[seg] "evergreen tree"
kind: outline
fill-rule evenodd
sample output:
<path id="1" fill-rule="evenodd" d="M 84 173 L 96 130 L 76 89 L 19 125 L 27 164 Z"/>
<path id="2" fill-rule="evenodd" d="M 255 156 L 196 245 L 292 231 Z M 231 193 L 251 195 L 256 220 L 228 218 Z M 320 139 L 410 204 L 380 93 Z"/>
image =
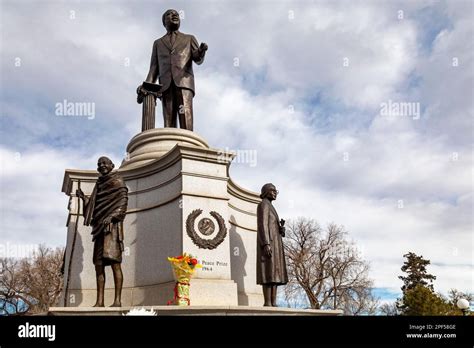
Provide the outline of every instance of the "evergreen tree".
<path id="1" fill-rule="evenodd" d="M 442 315 L 459 316 L 464 314 L 457 306 L 457 302 L 461 297 L 472 303 L 474 299 L 474 294 L 462 292 L 452 288 L 448 293 L 448 298 L 439 293 L 435 293 L 432 282 L 437 278 L 427 272 L 426 267 L 431 261 L 423 259 L 423 257 L 411 252 L 403 256 L 407 259 L 401 269 L 408 275 L 399 277 L 403 282 L 402 290 L 403 294 L 402 298 L 397 300 L 394 304 L 385 304 L 379 309 L 382 314 L 389 315 L 423 316 L 430 315 Z"/>
<path id="2" fill-rule="evenodd" d="M 419 256 L 412 252 L 407 253 L 409 254 L 402 255 L 407 259 L 401 269 L 403 272 L 407 273 L 407 277 L 401 276 L 398 277 L 403 281 L 404 284 L 401 289 L 404 294 L 408 290 L 414 289 L 418 285 L 420 285 L 428 288 L 432 291 L 434 291 L 432 282 L 437 278 L 433 275 L 427 273 L 426 267 L 430 264 L 430 261 L 423 258 L 423 256 Z"/>
<path id="3" fill-rule="evenodd" d="M 403 303 L 401 310 L 403 315 L 412 316 L 418 316 L 451 315 L 452 310 L 448 303 L 440 296 L 434 292 L 428 287 L 418 284 L 415 287 L 405 291 L 402 301 Z"/>
<path id="4" fill-rule="evenodd" d="M 436 277 L 428 273 L 426 268 L 431 262 L 412 252 L 403 255 L 406 259 L 401 269 L 408 276 L 398 276 L 403 281 L 403 285 L 401 289 L 403 293 L 402 299 L 398 299 L 396 304 L 398 309 L 402 315 L 446 315 L 447 310 L 445 301 L 439 296 L 434 293 L 432 281 L 436 279 Z"/>

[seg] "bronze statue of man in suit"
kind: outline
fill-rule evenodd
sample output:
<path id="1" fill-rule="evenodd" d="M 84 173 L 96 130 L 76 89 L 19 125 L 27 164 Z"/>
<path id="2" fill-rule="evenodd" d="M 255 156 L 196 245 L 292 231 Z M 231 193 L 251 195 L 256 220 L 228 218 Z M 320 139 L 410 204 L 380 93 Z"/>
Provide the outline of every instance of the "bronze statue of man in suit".
<path id="1" fill-rule="evenodd" d="M 282 239 L 285 235 L 284 219 L 280 220 L 276 211 L 271 202 L 276 199 L 278 192 L 276 188 L 273 184 L 269 183 L 262 187 L 260 196 L 262 199 L 257 208 L 257 284 L 262 285 L 264 297 L 264 306 L 272 306 L 276 307 L 277 286 L 287 284 L 288 278 L 284 250 Z"/>
<path id="2" fill-rule="evenodd" d="M 193 111 L 192 100 L 195 94 L 194 77 L 192 63 L 194 62 L 199 65 L 204 61 L 205 54 L 208 48 L 207 44 L 201 43 L 198 47 L 198 42 L 194 36 L 182 33 L 178 30 L 180 26 L 180 18 L 179 14 L 176 10 L 170 9 L 162 15 L 162 21 L 167 31 L 165 35 L 154 42 L 152 52 L 149 72 L 145 82 L 155 83 L 158 77 L 159 82 L 162 86 L 160 90 L 163 110 L 164 123 L 164 127 L 177 127 L 178 114 L 179 118 L 180 127 L 189 130 L 193 131 Z M 138 89 L 139 98 L 146 93 L 141 85 Z"/>
<path id="3" fill-rule="evenodd" d="M 97 180 L 96 184 L 90 197 L 87 197 L 79 187 L 76 191 L 76 195 L 81 198 L 84 204 L 83 212 L 85 225 L 92 226 L 92 232 L 94 245 L 93 260 L 96 272 L 97 288 L 97 300 L 94 307 L 104 307 L 105 266 L 110 265 L 112 268 L 115 287 L 115 297 L 112 307 L 121 307 L 121 295 L 123 280 L 123 276 L 121 267 L 122 257 L 122 253 L 124 249 L 123 240 L 123 221 L 125 217 L 128 203 L 128 190 L 123 180 L 117 172 L 112 172 L 114 165 L 110 159 L 106 157 L 99 157 L 97 171 L 101 174 Z"/>

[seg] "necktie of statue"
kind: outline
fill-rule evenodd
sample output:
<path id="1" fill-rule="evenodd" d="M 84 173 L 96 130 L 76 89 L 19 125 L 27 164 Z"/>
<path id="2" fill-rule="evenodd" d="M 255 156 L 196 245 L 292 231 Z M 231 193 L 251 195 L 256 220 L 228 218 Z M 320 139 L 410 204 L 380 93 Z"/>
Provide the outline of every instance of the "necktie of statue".
<path id="1" fill-rule="evenodd" d="M 176 37 L 176 33 L 175 32 L 171 32 L 170 35 L 170 40 L 171 46 L 173 46 L 175 42 Z"/>

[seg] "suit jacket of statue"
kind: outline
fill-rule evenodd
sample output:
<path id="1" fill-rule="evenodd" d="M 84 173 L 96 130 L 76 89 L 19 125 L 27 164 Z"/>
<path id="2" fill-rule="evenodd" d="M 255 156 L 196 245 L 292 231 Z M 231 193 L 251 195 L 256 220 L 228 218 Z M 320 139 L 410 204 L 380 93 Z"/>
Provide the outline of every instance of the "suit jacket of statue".
<path id="1" fill-rule="evenodd" d="M 195 92 L 194 77 L 192 64 L 193 60 L 198 65 L 204 61 L 204 55 L 200 55 L 198 43 L 194 36 L 186 34 L 176 31 L 176 37 L 173 45 L 171 45 L 169 33 L 154 42 L 153 46 L 149 72 L 146 81 L 154 84 L 159 77 L 159 83 L 162 85 L 161 92 L 166 91 L 169 87 L 172 80 L 177 87 L 189 89 Z"/>
<path id="2" fill-rule="evenodd" d="M 257 208 L 257 284 L 271 284 L 278 285 L 287 284 L 288 279 L 282 238 L 280 231 L 280 224 L 278 215 L 270 200 L 264 198 Z M 265 245 L 270 245 L 272 252 L 271 258 L 266 256 L 263 249 Z"/>
<path id="3" fill-rule="evenodd" d="M 128 203 L 128 190 L 123 180 L 117 172 L 112 172 L 105 176 L 100 176 L 98 179 L 88 202 L 84 207 L 84 225 L 92 226 L 93 241 L 104 244 L 98 248 L 95 246 L 94 250 L 101 250 L 101 254 L 99 257 L 114 261 L 121 262 L 121 254 L 123 250 L 123 221 L 125 217 Z M 106 217 L 112 217 L 113 219 L 111 223 L 105 226 L 103 222 Z"/>

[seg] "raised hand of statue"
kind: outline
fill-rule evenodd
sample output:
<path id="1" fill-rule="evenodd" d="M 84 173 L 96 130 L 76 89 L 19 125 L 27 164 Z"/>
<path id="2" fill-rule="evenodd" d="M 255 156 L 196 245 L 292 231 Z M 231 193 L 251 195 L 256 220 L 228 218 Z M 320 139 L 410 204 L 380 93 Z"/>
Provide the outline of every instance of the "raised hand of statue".
<path id="1" fill-rule="evenodd" d="M 206 43 L 202 42 L 199 47 L 199 51 L 201 54 L 202 56 L 208 49 L 208 45 Z"/>
<path id="2" fill-rule="evenodd" d="M 268 244 L 264 246 L 264 250 L 263 250 L 265 255 L 269 258 L 271 258 L 272 254 L 272 250 L 270 244 L 269 246 Z"/>

